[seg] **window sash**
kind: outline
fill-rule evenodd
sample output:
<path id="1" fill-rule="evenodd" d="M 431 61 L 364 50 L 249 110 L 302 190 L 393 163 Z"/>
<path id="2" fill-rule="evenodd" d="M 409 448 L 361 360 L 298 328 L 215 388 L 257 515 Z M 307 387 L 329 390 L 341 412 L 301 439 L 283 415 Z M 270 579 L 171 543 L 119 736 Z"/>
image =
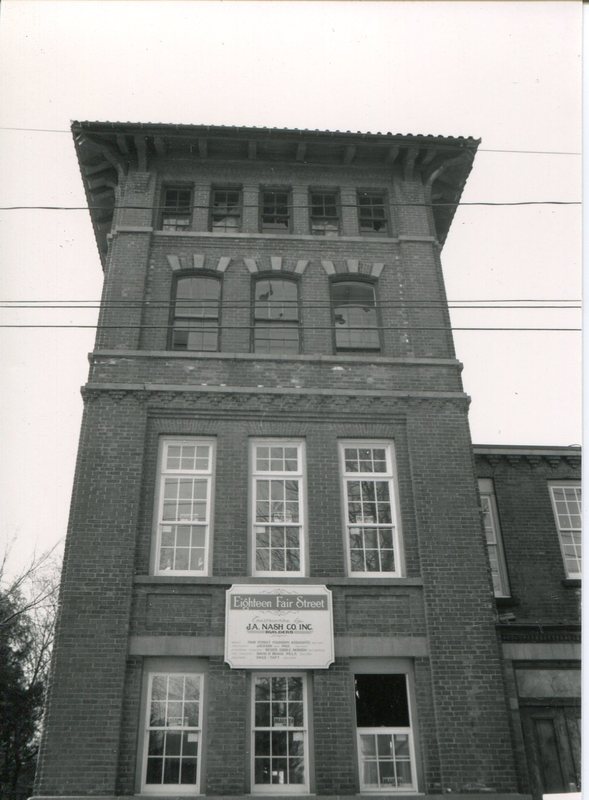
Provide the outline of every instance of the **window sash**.
<path id="1" fill-rule="evenodd" d="M 495 597 L 510 597 L 510 592 L 506 564 L 500 528 L 495 496 L 491 481 L 479 479 L 479 491 L 483 516 L 483 525 Z"/>
<path id="2" fill-rule="evenodd" d="M 180 277 L 176 282 L 172 325 L 171 348 L 176 350 L 199 351 L 218 351 L 220 294 L 221 288 L 219 279 L 203 276 L 193 276 Z"/>
<path id="3" fill-rule="evenodd" d="M 305 509 L 303 463 L 303 446 L 301 442 L 256 440 L 252 445 L 252 489 L 251 493 L 252 525 L 253 575 L 295 576 L 304 574 L 304 561 Z"/>
<path id="4" fill-rule="evenodd" d="M 412 727 L 357 727 L 357 741 L 361 791 L 403 793 L 416 791 L 415 760 Z"/>
<path id="5" fill-rule="evenodd" d="M 338 200 L 337 193 L 333 192 L 311 192 L 309 200 L 309 208 L 311 224 L 311 230 L 313 234 L 327 236 L 339 234 L 339 221 Z"/>
<path id="6" fill-rule="evenodd" d="M 278 230 L 284 232 L 290 230 L 290 193 L 287 191 L 269 191 L 265 190 L 262 194 L 261 213 L 261 231 L 271 231 Z"/>
<path id="7" fill-rule="evenodd" d="M 239 231 L 241 227 L 241 190 L 237 189 L 214 189 L 212 193 L 211 210 L 211 231 Z"/>
<path id="8" fill-rule="evenodd" d="M 185 230 L 190 228 L 192 215 L 192 190 L 188 189 L 171 187 L 164 189 L 161 213 L 161 224 L 160 226 L 162 230 Z"/>
<path id="9" fill-rule="evenodd" d="M 252 790 L 260 793 L 283 794 L 306 793 L 309 787 L 307 683 L 305 673 L 256 673 L 252 679 L 252 764 L 251 768 Z"/>
<path id="10" fill-rule="evenodd" d="M 343 490 L 344 524 L 349 575 L 394 577 L 401 575 L 400 540 L 396 516 L 396 489 L 394 481 L 392 445 L 380 442 L 360 442 L 352 441 L 340 443 L 340 452 Z M 353 462 L 357 469 L 350 468 Z"/>
<path id="11" fill-rule="evenodd" d="M 175 575 L 206 575 L 208 570 L 210 533 L 211 528 L 214 443 L 210 440 L 195 439 L 164 440 L 162 445 L 158 486 L 157 509 L 157 533 L 155 574 Z M 181 453 L 180 457 L 169 454 L 173 448 Z M 189 453 L 195 453 L 191 467 Z"/>
<path id="12" fill-rule="evenodd" d="M 364 235 L 388 235 L 388 222 L 386 213 L 385 194 L 381 192 L 362 192 L 357 195 L 358 207 L 358 214 L 360 233 Z"/>
<path id="13" fill-rule="evenodd" d="M 336 350 L 343 350 L 361 349 L 366 350 L 380 350 L 380 339 L 374 285 L 360 281 L 339 281 L 333 283 L 331 287 L 331 297 Z"/>
<path id="14" fill-rule="evenodd" d="M 580 482 L 564 481 L 549 486 L 555 522 L 557 530 L 566 574 L 568 578 L 581 578 L 582 574 L 582 490 Z"/>
<path id="15" fill-rule="evenodd" d="M 149 675 L 146 710 L 142 774 L 142 791 L 150 793 L 192 794 L 199 793 L 201 760 L 203 691 L 203 675 L 196 673 L 174 672 L 156 672 Z"/>
<path id="16" fill-rule="evenodd" d="M 257 281 L 254 286 L 254 339 L 253 343 L 255 352 L 278 353 L 298 353 L 300 349 L 300 326 L 299 319 L 298 286 L 296 282 L 280 279 L 267 278 Z"/>

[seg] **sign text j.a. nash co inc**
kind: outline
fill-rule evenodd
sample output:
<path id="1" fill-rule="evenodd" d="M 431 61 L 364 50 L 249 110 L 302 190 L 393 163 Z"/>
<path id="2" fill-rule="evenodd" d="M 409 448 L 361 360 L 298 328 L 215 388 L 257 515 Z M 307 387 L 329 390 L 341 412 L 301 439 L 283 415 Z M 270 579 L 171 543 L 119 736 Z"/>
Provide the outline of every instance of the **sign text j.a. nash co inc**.
<path id="1" fill-rule="evenodd" d="M 233 668 L 307 668 L 318 669 L 327 668 L 334 661 L 333 623 L 331 591 L 324 586 L 311 586 L 289 587 L 274 585 L 234 585 L 226 593 L 225 661 Z"/>

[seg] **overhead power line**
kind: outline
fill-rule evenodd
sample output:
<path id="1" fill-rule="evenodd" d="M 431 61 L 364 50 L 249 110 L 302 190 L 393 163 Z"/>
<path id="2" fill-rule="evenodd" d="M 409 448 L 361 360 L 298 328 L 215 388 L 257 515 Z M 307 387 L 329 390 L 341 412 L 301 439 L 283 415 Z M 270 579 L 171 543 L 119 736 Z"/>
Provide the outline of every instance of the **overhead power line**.
<path id="1" fill-rule="evenodd" d="M 492 153 L 524 154 L 539 155 L 554 155 L 577 156 L 581 156 L 582 152 L 574 151 L 531 150 L 521 149 L 493 148 L 478 148 L 477 153 L 485 152 Z M 46 133 L 58 133 L 71 135 L 71 131 L 67 129 L 53 129 L 7 126 L 0 126 L 0 131 L 16 131 Z M 92 130 L 84 130 L 88 133 L 92 133 Z"/>
<path id="2" fill-rule="evenodd" d="M 11 310 L 33 309 L 38 310 L 87 310 L 108 309 L 168 309 L 174 306 L 174 301 L 116 301 L 103 303 L 81 304 L 60 302 L 54 303 L 32 303 L 0 300 L 0 308 Z M 394 303 L 378 302 L 369 307 L 379 309 L 442 310 L 446 308 L 458 310 L 577 310 L 582 308 L 580 304 L 572 305 L 555 304 L 535 305 L 518 305 L 514 304 L 486 305 L 477 304 L 457 305 L 453 303 L 433 302 L 425 304 L 421 301 L 406 301 Z M 302 303 L 295 301 L 260 301 L 272 308 L 299 308 L 303 310 L 333 308 L 334 304 L 330 302 Z M 202 300 L 195 300 L 193 304 L 181 300 L 180 307 L 185 310 L 192 308 L 217 308 L 216 301 Z M 253 307 L 255 303 L 247 301 L 223 303 L 223 309 L 240 309 Z M 348 304 L 365 307 L 362 303 Z"/>
<path id="3" fill-rule="evenodd" d="M 461 201 L 451 202 L 447 201 L 417 202 L 387 202 L 386 205 L 394 207 L 423 207 L 427 208 L 469 206 L 484 207 L 510 207 L 551 205 L 556 206 L 576 206 L 581 205 L 583 201 L 571 200 L 524 200 L 522 201 Z M 81 206 L 37 205 L 23 205 L 1 206 L 0 211 L 17 211 L 30 210 L 53 211 L 71 211 L 104 210 L 106 206 L 95 204 Z M 161 205 L 115 205 L 116 210 L 160 211 L 165 210 L 171 213 L 182 213 Z M 207 210 L 221 215 L 225 212 L 221 210 L 216 211 L 211 205 L 192 205 L 189 212 L 193 210 Z M 292 210 L 299 209 L 309 210 L 310 205 L 303 205 L 286 204 L 282 207 Z M 259 208 L 261 204 L 240 204 L 240 209 Z M 359 209 L 359 204 L 338 204 L 340 208 L 348 208 Z M 193 233 L 196 231 L 174 231 Z M 227 231 L 228 234 L 234 231 Z"/>
<path id="4" fill-rule="evenodd" d="M 384 326 L 358 327 L 346 326 L 345 331 L 362 331 L 371 330 L 407 332 L 412 331 L 462 331 L 525 332 L 580 332 L 582 328 L 562 327 L 501 327 L 493 326 L 489 327 L 467 326 L 462 327 L 452 326 Z M 168 330 L 170 325 L 90 325 L 68 324 L 0 324 L 0 328 L 11 328 L 15 329 L 30 328 L 45 329 L 50 328 L 69 329 L 132 330 Z M 200 333 L 207 331 L 232 331 L 262 329 L 272 325 L 262 323 L 257 325 L 244 325 L 200 327 L 196 330 Z M 333 325 L 327 326 L 304 326 L 304 331 L 333 331 Z"/>

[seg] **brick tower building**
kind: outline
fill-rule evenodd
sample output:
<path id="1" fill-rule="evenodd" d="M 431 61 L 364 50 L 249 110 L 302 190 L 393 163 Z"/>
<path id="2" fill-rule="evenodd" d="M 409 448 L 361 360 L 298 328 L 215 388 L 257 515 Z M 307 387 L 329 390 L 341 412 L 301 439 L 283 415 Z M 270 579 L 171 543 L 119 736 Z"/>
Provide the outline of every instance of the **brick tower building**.
<path id="1" fill-rule="evenodd" d="M 439 255 L 479 143 L 469 138 L 167 125 L 74 122 L 74 139 L 105 274 L 103 300 L 88 382 L 66 549 L 52 682 L 37 775 L 36 796 L 323 796 L 457 794 L 495 797 L 518 793 L 510 723 L 467 416 L 467 403 L 453 346 Z"/>

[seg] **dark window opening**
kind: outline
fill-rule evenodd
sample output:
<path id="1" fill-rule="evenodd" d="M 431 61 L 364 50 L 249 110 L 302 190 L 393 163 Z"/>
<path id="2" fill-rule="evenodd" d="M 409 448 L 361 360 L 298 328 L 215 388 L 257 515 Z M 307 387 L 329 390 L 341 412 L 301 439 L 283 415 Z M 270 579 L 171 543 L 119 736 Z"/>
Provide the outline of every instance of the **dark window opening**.
<path id="1" fill-rule="evenodd" d="M 336 350 L 361 349 L 380 350 L 380 344 L 374 287 L 370 284 L 358 281 L 341 281 L 332 284 L 331 290 L 335 332 Z"/>
<path id="2" fill-rule="evenodd" d="M 337 192 L 310 192 L 310 207 L 311 231 L 314 235 L 331 236 L 337 235 L 339 231 L 339 219 L 337 197 Z"/>
<path id="3" fill-rule="evenodd" d="M 299 353 L 299 327 L 298 288 L 296 282 L 278 279 L 264 279 L 256 281 L 255 288 L 254 333 L 254 350 L 258 352 L 275 353 Z"/>
<path id="4" fill-rule="evenodd" d="M 184 277 L 177 280 L 176 287 L 174 314 L 172 329 L 172 349 L 177 350 L 204 351 L 216 351 L 218 347 L 218 336 L 220 281 L 214 278 L 206 277 Z"/>
<path id="5" fill-rule="evenodd" d="M 211 216 L 211 230 L 219 232 L 232 232 L 239 231 L 241 227 L 241 191 L 238 189 L 214 189 L 212 193 Z"/>
<path id="6" fill-rule="evenodd" d="M 289 193 L 286 191 L 263 191 L 262 196 L 261 232 L 288 232 L 290 225 Z"/>
<path id="7" fill-rule="evenodd" d="M 184 188 L 168 188 L 164 190 L 163 206 L 161 216 L 161 229 L 170 231 L 179 230 L 187 230 L 190 228 L 192 212 L 192 190 Z"/>
<path id="8" fill-rule="evenodd" d="M 358 195 L 358 209 L 360 233 L 364 235 L 379 235 L 386 236 L 388 233 L 388 227 L 385 206 L 385 197 L 384 193 L 378 192 L 360 192 Z"/>
<path id="9" fill-rule="evenodd" d="M 409 727 L 409 711 L 407 695 L 406 678 L 404 674 L 356 674 L 355 679 L 355 687 L 357 726 L 370 728 L 377 727 Z"/>

